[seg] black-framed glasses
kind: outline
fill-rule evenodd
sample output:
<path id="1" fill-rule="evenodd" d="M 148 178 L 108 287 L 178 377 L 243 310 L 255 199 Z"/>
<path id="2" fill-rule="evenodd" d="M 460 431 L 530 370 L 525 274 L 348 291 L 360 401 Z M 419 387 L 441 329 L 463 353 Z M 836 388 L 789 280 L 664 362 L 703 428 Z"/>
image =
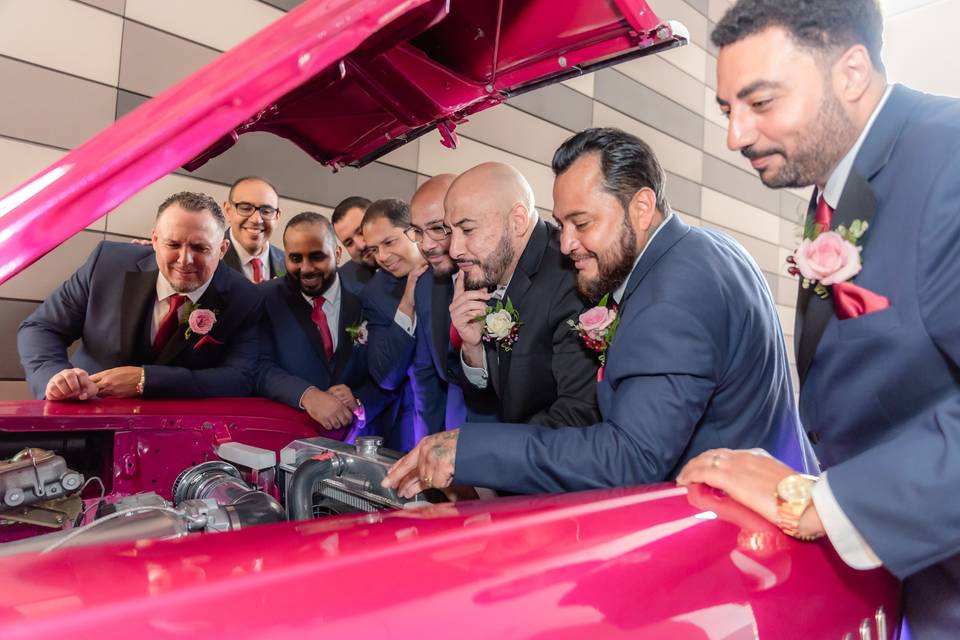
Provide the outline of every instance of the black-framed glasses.
<path id="1" fill-rule="evenodd" d="M 264 205 L 258 206 L 248 202 L 235 202 L 231 201 L 231 203 L 238 213 L 244 217 L 249 217 L 255 212 L 259 212 L 261 218 L 265 220 L 270 220 L 276 218 L 280 211 L 279 209 L 269 205 Z"/>
<path id="2" fill-rule="evenodd" d="M 419 244 L 423 239 L 424 235 L 435 241 L 442 241 L 453 232 L 449 227 L 442 225 L 432 225 L 422 229 L 412 226 L 404 230 L 406 237 L 413 242 Z"/>

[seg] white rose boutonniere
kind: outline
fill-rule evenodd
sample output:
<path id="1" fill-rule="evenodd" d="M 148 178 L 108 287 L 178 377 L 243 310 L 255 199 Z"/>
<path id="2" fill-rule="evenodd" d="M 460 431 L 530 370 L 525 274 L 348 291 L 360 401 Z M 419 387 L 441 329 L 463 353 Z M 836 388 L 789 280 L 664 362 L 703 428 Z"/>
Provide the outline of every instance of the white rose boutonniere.
<path id="1" fill-rule="evenodd" d="M 487 313 L 474 320 L 483 323 L 482 330 L 482 341 L 491 342 L 496 344 L 497 348 L 509 352 L 519 336 L 519 327 L 523 324 L 520 320 L 519 314 L 508 298 L 505 304 L 499 299 L 494 307 L 487 307 Z"/>

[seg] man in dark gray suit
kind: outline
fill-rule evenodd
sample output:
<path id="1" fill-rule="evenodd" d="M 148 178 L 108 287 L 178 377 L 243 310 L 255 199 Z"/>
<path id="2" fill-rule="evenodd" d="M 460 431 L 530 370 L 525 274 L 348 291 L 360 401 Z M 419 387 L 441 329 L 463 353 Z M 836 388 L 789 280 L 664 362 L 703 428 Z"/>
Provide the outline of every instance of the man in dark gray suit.
<path id="1" fill-rule="evenodd" d="M 554 216 L 561 225 L 561 249 L 575 262 L 579 291 L 595 301 L 605 295 L 617 306 L 619 324 L 609 342 L 602 379 L 596 387 L 602 421 L 586 428 L 467 423 L 459 430 L 431 436 L 392 468 L 386 482 L 409 496 L 424 487 L 444 487 L 453 482 L 523 493 L 564 491 L 655 482 L 674 478 L 686 461 L 721 442 L 773 450 L 801 467 L 815 464 L 798 423 L 785 346 L 776 309 L 764 277 L 749 255 L 727 235 L 687 226 L 671 211 L 664 192 L 664 173 L 649 147 L 632 135 L 613 129 L 590 129 L 571 138 L 554 155 Z"/>
<path id="2" fill-rule="evenodd" d="M 913 639 L 957 637 L 960 624 L 960 444 L 960 101 L 926 95 L 887 83 L 881 59 L 882 16 L 875 0 L 813 1 L 740 0 L 718 24 L 712 36 L 719 52 L 717 100 L 729 119 L 728 145 L 750 159 L 765 184 L 775 188 L 817 185 L 806 223 L 807 237 L 795 256 L 797 275 L 809 281 L 798 297 L 796 341 L 801 417 L 826 471 L 816 480 L 797 477 L 787 464 L 745 452 L 711 451 L 691 463 L 680 479 L 718 486 L 797 537 L 812 538 L 826 534 L 842 558 L 854 568 L 869 569 L 882 565 L 904 580 L 904 607 Z M 821 252 L 841 258 L 832 265 L 820 260 Z M 851 242 L 851 229 L 863 232 Z"/>
<path id="3" fill-rule="evenodd" d="M 284 275 L 284 255 L 282 250 L 270 244 L 269 239 L 280 220 L 279 197 L 277 191 L 268 181 L 255 176 L 247 176 L 239 179 L 231 186 L 227 200 L 223 204 L 223 211 L 229 226 L 227 238 L 231 243 L 222 259 L 228 266 L 242 273 L 247 279 L 256 284 Z"/>

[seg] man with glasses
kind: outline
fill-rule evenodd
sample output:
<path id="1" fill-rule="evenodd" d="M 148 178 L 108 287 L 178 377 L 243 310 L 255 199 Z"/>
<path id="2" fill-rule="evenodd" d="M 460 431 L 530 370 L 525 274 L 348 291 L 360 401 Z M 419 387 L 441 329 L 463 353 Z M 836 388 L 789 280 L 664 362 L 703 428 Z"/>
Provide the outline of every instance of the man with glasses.
<path id="1" fill-rule="evenodd" d="M 230 227 L 227 235 L 230 245 L 223 259 L 228 266 L 241 272 L 250 281 L 256 284 L 284 274 L 284 255 L 282 250 L 269 244 L 269 239 L 280 218 L 279 197 L 275 188 L 264 179 L 254 176 L 245 176 L 234 182 L 222 209 Z"/>

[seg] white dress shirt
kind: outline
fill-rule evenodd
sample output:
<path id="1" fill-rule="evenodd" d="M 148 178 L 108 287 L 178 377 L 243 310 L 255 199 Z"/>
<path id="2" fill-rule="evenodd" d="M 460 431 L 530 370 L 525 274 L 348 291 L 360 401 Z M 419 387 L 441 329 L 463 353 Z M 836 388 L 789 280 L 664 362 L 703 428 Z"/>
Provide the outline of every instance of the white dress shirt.
<path id="1" fill-rule="evenodd" d="M 813 502 L 828 537 L 841 558 L 851 567 L 862 570 L 876 568 L 883 564 L 842 510 L 829 485 L 828 474 L 824 472 L 813 487 L 812 494 Z M 856 142 L 842 159 L 828 179 L 822 193 L 824 199 L 832 209 L 836 209 L 858 153 L 883 106 L 884 106 L 893 88 L 889 85 Z"/>
<path id="2" fill-rule="evenodd" d="M 254 258 L 259 258 L 262 264 L 262 272 L 264 281 L 272 279 L 270 255 L 270 246 L 268 242 L 259 255 L 255 255 L 248 253 L 242 245 L 233 238 L 231 229 L 228 233 L 228 237 L 238 256 L 244 276 L 251 282 L 255 282 L 254 277 L 254 271 L 251 262 Z"/>
<path id="3" fill-rule="evenodd" d="M 322 309 L 326 316 L 328 326 L 332 339 L 333 350 L 336 351 L 339 339 L 338 333 L 339 327 L 341 292 L 341 285 L 338 273 L 334 278 L 333 282 L 323 295 L 324 299 Z M 300 292 L 312 311 L 315 297 L 309 296 Z"/>
<path id="4" fill-rule="evenodd" d="M 172 296 L 178 293 L 164 276 L 159 271 L 156 286 L 156 297 L 151 318 L 150 337 L 151 344 L 155 338 L 162 320 L 170 309 Z M 212 275 L 209 280 L 192 292 L 185 294 L 192 304 L 197 304 L 212 280 Z M 187 311 L 187 305 L 182 305 L 178 312 L 180 323 L 184 322 Z"/>

